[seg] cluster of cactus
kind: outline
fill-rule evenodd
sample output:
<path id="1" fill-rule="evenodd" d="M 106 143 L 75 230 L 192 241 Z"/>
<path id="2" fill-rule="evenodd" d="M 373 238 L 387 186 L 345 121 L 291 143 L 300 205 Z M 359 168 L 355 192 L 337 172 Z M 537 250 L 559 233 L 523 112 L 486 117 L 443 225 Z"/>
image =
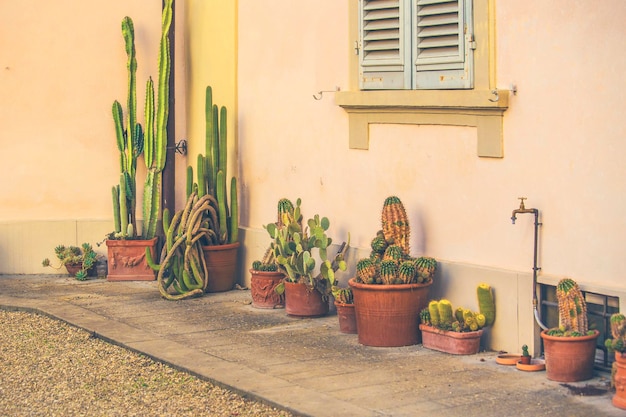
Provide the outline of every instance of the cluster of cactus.
<path id="1" fill-rule="evenodd" d="M 549 335 L 583 336 L 588 334 L 587 310 L 584 296 L 577 283 L 573 280 L 569 278 L 564 278 L 557 283 L 556 291 L 556 295 L 558 303 L 559 321 L 559 328 L 548 331 Z"/>
<path id="2" fill-rule="evenodd" d="M 444 330 L 458 332 L 463 332 L 476 331 L 482 328 L 486 325 L 486 318 L 484 314 L 460 307 L 454 310 L 450 301 L 443 299 L 438 301 L 434 300 L 430 301 L 427 308 L 423 309 L 420 315 L 421 323 Z"/>
<path id="3" fill-rule="evenodd" d="M 278 267 L 274 261 L 273 251 L 272 253 L 271 248 L 268 248 L 262 260 L 257 260 L 253 261 L 252 265 L 252 269 L 256 271 L 269 272 L 274 272 L 278 271 Z"/>
<path id="4" fill-rule="evenodd" d="M 354 304 L 353 294 L 351 288 L 342 288 L 334 286 L 332 289 L 332 294 L 336 302 L 344 304 Z"/>
<path id="5" fill-rule="evenodd" d="M 401 284 L 426 283 L 432 281 L 437 265 L 435 258 L 425 257 L 412 258 L 409 253 L 410 228 L 406 211 L 400 199 L 394 195 L 384 201 L 381 219 L 382 228 L 371 241 L 371 250 L 369 258 L 365 258 L 358 261 L 356 267 L 356 281 L 368 284 Z"/>
<path id="6" fill-rule="evenodd" d="M 81 269 L 75 273 L 75 278 L 80 281 L 86 280 L 88 275 L 88 271 L 94 266 L 97 260 L 97 255 L 93 249 L 92 245 L 88 243 L 83 243 L 80 247 L 76 246 L 71 246 L 59 245 L 54 248 L 55 255 L 59 261 L 59 265 L 57 266 L 52 265 L 48 257 L 42 261 L 42 266 L 47 267 L 51 267 L 55 269 L 59 269 L 66 265 L 74 265 L 81 264 Z"/>
<path id="7" fill-rule="evenodd" d="M 194 182 L 194 172 L 191 166 L 187 166 L 187 185 L 186 192 L 188 196 L 195 192 L 200 197 L 211 194 L 215 198 L 218 204 L 216 212 L 218 221 L 214 226 L 215 235 L 207 236 L 204 245 L 218 245 L 231 244 L 238 241 L 238 206 L 237 179 L 233 176 L 230 181 L 230 205 L 227 196 L 226 180 L 227 176 L 227 109 L 222 106 L 219 110 L 217 105 L 213 103 L 212 88 L 207 85 L 205 99 L 205 121 L 206 125 L 205 140 L 205 155 L 199 154 L 197 158 L 196 172 L 196 182 Z"/>
<path id="8" fill-rule="evenodd" d="M 160 293 L 164 298 L 171 300 L 178 300 L 203 294 L 207 287 L 209 278 L 208 271 L 202 248 L 202 239 L 215 233 L 211 225 L 217 221 L 215 215 L 217 203 L 214 197 L 208 194 L 200 197 L 196 193 L 192 193 L 188 198 L 184 209 L 177 211 L 170 220 L 170 212 L 166 209 L 163 214 L 163 229 L 165 233 L 165 240 L 160 257 L 159 264 L 155 263 L 148 248 L 146 250 L 146 259 L 151 268 L 157 272 L 157 282 Z"/>
<path id="9" fill-rule="evenodd" d="M 610 318 L 610 325 L 611 329 L 612 339 L 605 339 L 605 345 L 609 352 L 617 352 L 622 353 L 626 352 L 626 316 L 621 313 L 613 313 Z"/>
<path id="10" fill-rule="evenodd" d="M 127 57 L 128 79 L 127 113 L 125 123 L 121 104 L 117 100 L 113 103 L 112 112 L 115 125 L 116 141 L 120 156 L 120 183 L 112 188 L 112 193 L 114 220 L 114 231 L 109 237 L 116 239 L 126 239 L 135 238 L 138 232 L 136 213 L 136 201 L 137 195 L 136 178 L 137 160 L 143 153 L 147 171 L 143 192 L 143 225 L 141 237 L 145 239 L 151 239 L 157 235 L 158 218 L 161 210 L 162 172 L 165 166 L 167 138 L 167 122 L 169 110 L 169 84 L 171 61 L 170 55 L 169 34 L 172 17 L 172 0 L 166 0 L 162 11 L 162 25 L 158 65 L 158 78 L 156 108 L 155 115 L 155 97 L 153 81 L 150 77 L 146 86 L 145 115 L 145 135 L 141 124 L 137 122 L 136 72 L 137 68 L 134 39 L 134 26 L 131 18 L 127 16 L 122 20 L 122 30 Z"/>
<path id="11" fill-rule="evenodd" d="M 346 241 L 342 244 L 331 262 L 328 256 L 328 250 L 333 240 L 326 234 L 330 224 L 328 218 L 317 215 L 309 219 L 303 227 L 301 208 L 301 199 L 297 199 L 296 204 L 283 212 L 279 211 L 280 221 L 263 226 L 272 239 L 271 249 L 279 270 L 285 274 L 287 280 L 291 282 L 304 283 L 321 293 L 325 297 L 329 296 L 335 281 L 335 271 L 340 270 L 346 270 L 345 253 L 348 247 Z M 314 274 L 316 265 L 314 249 L 321 262 L 318 274 Z M 276 289 L 279 293 L 284 289 L 280 284 Z"/>

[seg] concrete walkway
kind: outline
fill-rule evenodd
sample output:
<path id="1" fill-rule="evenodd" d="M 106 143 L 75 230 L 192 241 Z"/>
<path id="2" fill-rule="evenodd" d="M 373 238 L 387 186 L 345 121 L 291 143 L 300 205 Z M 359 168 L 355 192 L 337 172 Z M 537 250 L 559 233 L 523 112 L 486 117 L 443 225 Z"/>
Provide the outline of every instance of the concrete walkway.
<path id="1" fill-rule="evenodd" d="M 601 394 L 590 396 L 574 395 L 575 390 L 546 379 L 545 372 L 522 372 L 513 367 L 497 365 L 495 352 L 484 352 L 469 356 L 454 356 L 424 349 L 421 345 L 396 348 L 376 348 L 359 345 L 356 335 L 340 334 L 336 315 L 313 319 L 289 318 L 283 310 L 260 310 L 252 307 L 249 290 L 235 290 L 177 302 L 164 300 L 159 295 L 155 282 L 108 282 L 100 278 L 81 282 L 71 278 L 56 276 L 0 276 L 0 308 L 36 311 L 55 317 L 97 334 L 104 339 L 192 373 L 219 385 L 300 415 L 321 417 L 330 416 L 464 416 L 625 416 L 626 412 L 611 406 L 612 393 L 607 391 L 609 375 L 599 373 L 591 380 L 571 385 L 575 388 L 600 388 Z"/>

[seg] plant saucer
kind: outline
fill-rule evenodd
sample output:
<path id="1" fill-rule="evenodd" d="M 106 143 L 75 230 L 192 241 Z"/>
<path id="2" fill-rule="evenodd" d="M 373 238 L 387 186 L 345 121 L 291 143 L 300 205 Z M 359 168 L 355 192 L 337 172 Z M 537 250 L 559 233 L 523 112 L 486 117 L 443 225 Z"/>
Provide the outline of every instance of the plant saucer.
<path id="1" fill-rule="evenodd" d="M 522 355 L 520 354 L 499 354 L 496 358 L 496 362 L 497 364 L 509 366 L 516 365 L 517 362 L 519 362 Z"/>
<path id="2" fill-rule="evenodd" d="M 517 369 L 530 372 L 541 371 L 545 370 L 545 361 L 542 359 L 531 359 L 531 363 L 529 364 L 522 364 L 519 360 L 516 364 Z"/>

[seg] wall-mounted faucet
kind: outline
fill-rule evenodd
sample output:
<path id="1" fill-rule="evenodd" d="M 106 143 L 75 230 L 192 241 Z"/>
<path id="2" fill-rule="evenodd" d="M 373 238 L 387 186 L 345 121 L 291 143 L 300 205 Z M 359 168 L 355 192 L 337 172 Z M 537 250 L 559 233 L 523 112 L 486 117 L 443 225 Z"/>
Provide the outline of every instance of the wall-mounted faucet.
<path id="1" fill-rule="evenodd" d="M 521 197 L 519 198 L 520 202 L 520 205 L 518 209 L 513 210 L 511 220 L 512 220 L 512 224 L 515 224 L 516 219 L 516 215 L 519 214 L 529 213 L 537 215 L 538 214 L 538 210 L 533 208 L 529 209 L 525 209 L 524 201 L 527 197 Z"/>
<path id="2" fill-rule="evenodd" d="M 533 308 L 536 321 L 542 329 L 547 330 L 548 328 L 541 320 L 537 307 L 538 303 L 537 294 L 537 273 L 541 268 L 537 266 L 538 248 L 538 228 L 542 223 L 539 222 L 539 210 L 534 208 L 526 209 L 524 203 L 525 197 L 519 197 L 520 205 L 518 209 L 513 210 L 511 219 L 513 224 L 515 224 L 517 214 L 522 214 L 527 213 L 534 214 L 534 240 L 533 273 Z"/>

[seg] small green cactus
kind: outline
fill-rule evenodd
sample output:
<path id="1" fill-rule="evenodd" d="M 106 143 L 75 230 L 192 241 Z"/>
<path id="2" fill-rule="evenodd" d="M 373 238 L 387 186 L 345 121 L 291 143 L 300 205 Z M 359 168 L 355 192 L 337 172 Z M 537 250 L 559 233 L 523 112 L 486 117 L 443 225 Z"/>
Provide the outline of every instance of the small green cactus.
<path id="1" fill-rule="evenodd" d="M 610 318 L 610 323 L 612 338 L 605 341 L 605 345 L 610 352 L 617 352 L 622 353 L 626 352 L 626 317 L 621 313 L 613 313 Z"/>
<path id="2" fill-rule="evenodd" d="M 371 247 L 374 252 L 379 253 L 384 253 L 387 248 L 388 244 L 383 236 L 378 235 L 372 239 L 371 243 Z"/>
<path id="3" fill-rule="evenodd" d="M 400 264 L 398 271 L 398 276 L 403 284 L 407 284 L 412 283 L 416 273 L 414 263 L 410 261 L 405 261 Z"/>
<path id="4" fill-rule="evenodd" d="M 371 259 L 366 258 L 358 261 L 356 267 L 357 281 L 368 284 L 374 284 L 376 278 L 377 272 L 376 267 L 374 263 Z"/>
<path id="5" fill-rule="evenodd" d="M 398 275 L 398 267 L 396 261 L 390 259 L 384 260 L 380 263 L 380 274 L 383 284 L 387 285 L 396 284 L 396 280 Z"/>

